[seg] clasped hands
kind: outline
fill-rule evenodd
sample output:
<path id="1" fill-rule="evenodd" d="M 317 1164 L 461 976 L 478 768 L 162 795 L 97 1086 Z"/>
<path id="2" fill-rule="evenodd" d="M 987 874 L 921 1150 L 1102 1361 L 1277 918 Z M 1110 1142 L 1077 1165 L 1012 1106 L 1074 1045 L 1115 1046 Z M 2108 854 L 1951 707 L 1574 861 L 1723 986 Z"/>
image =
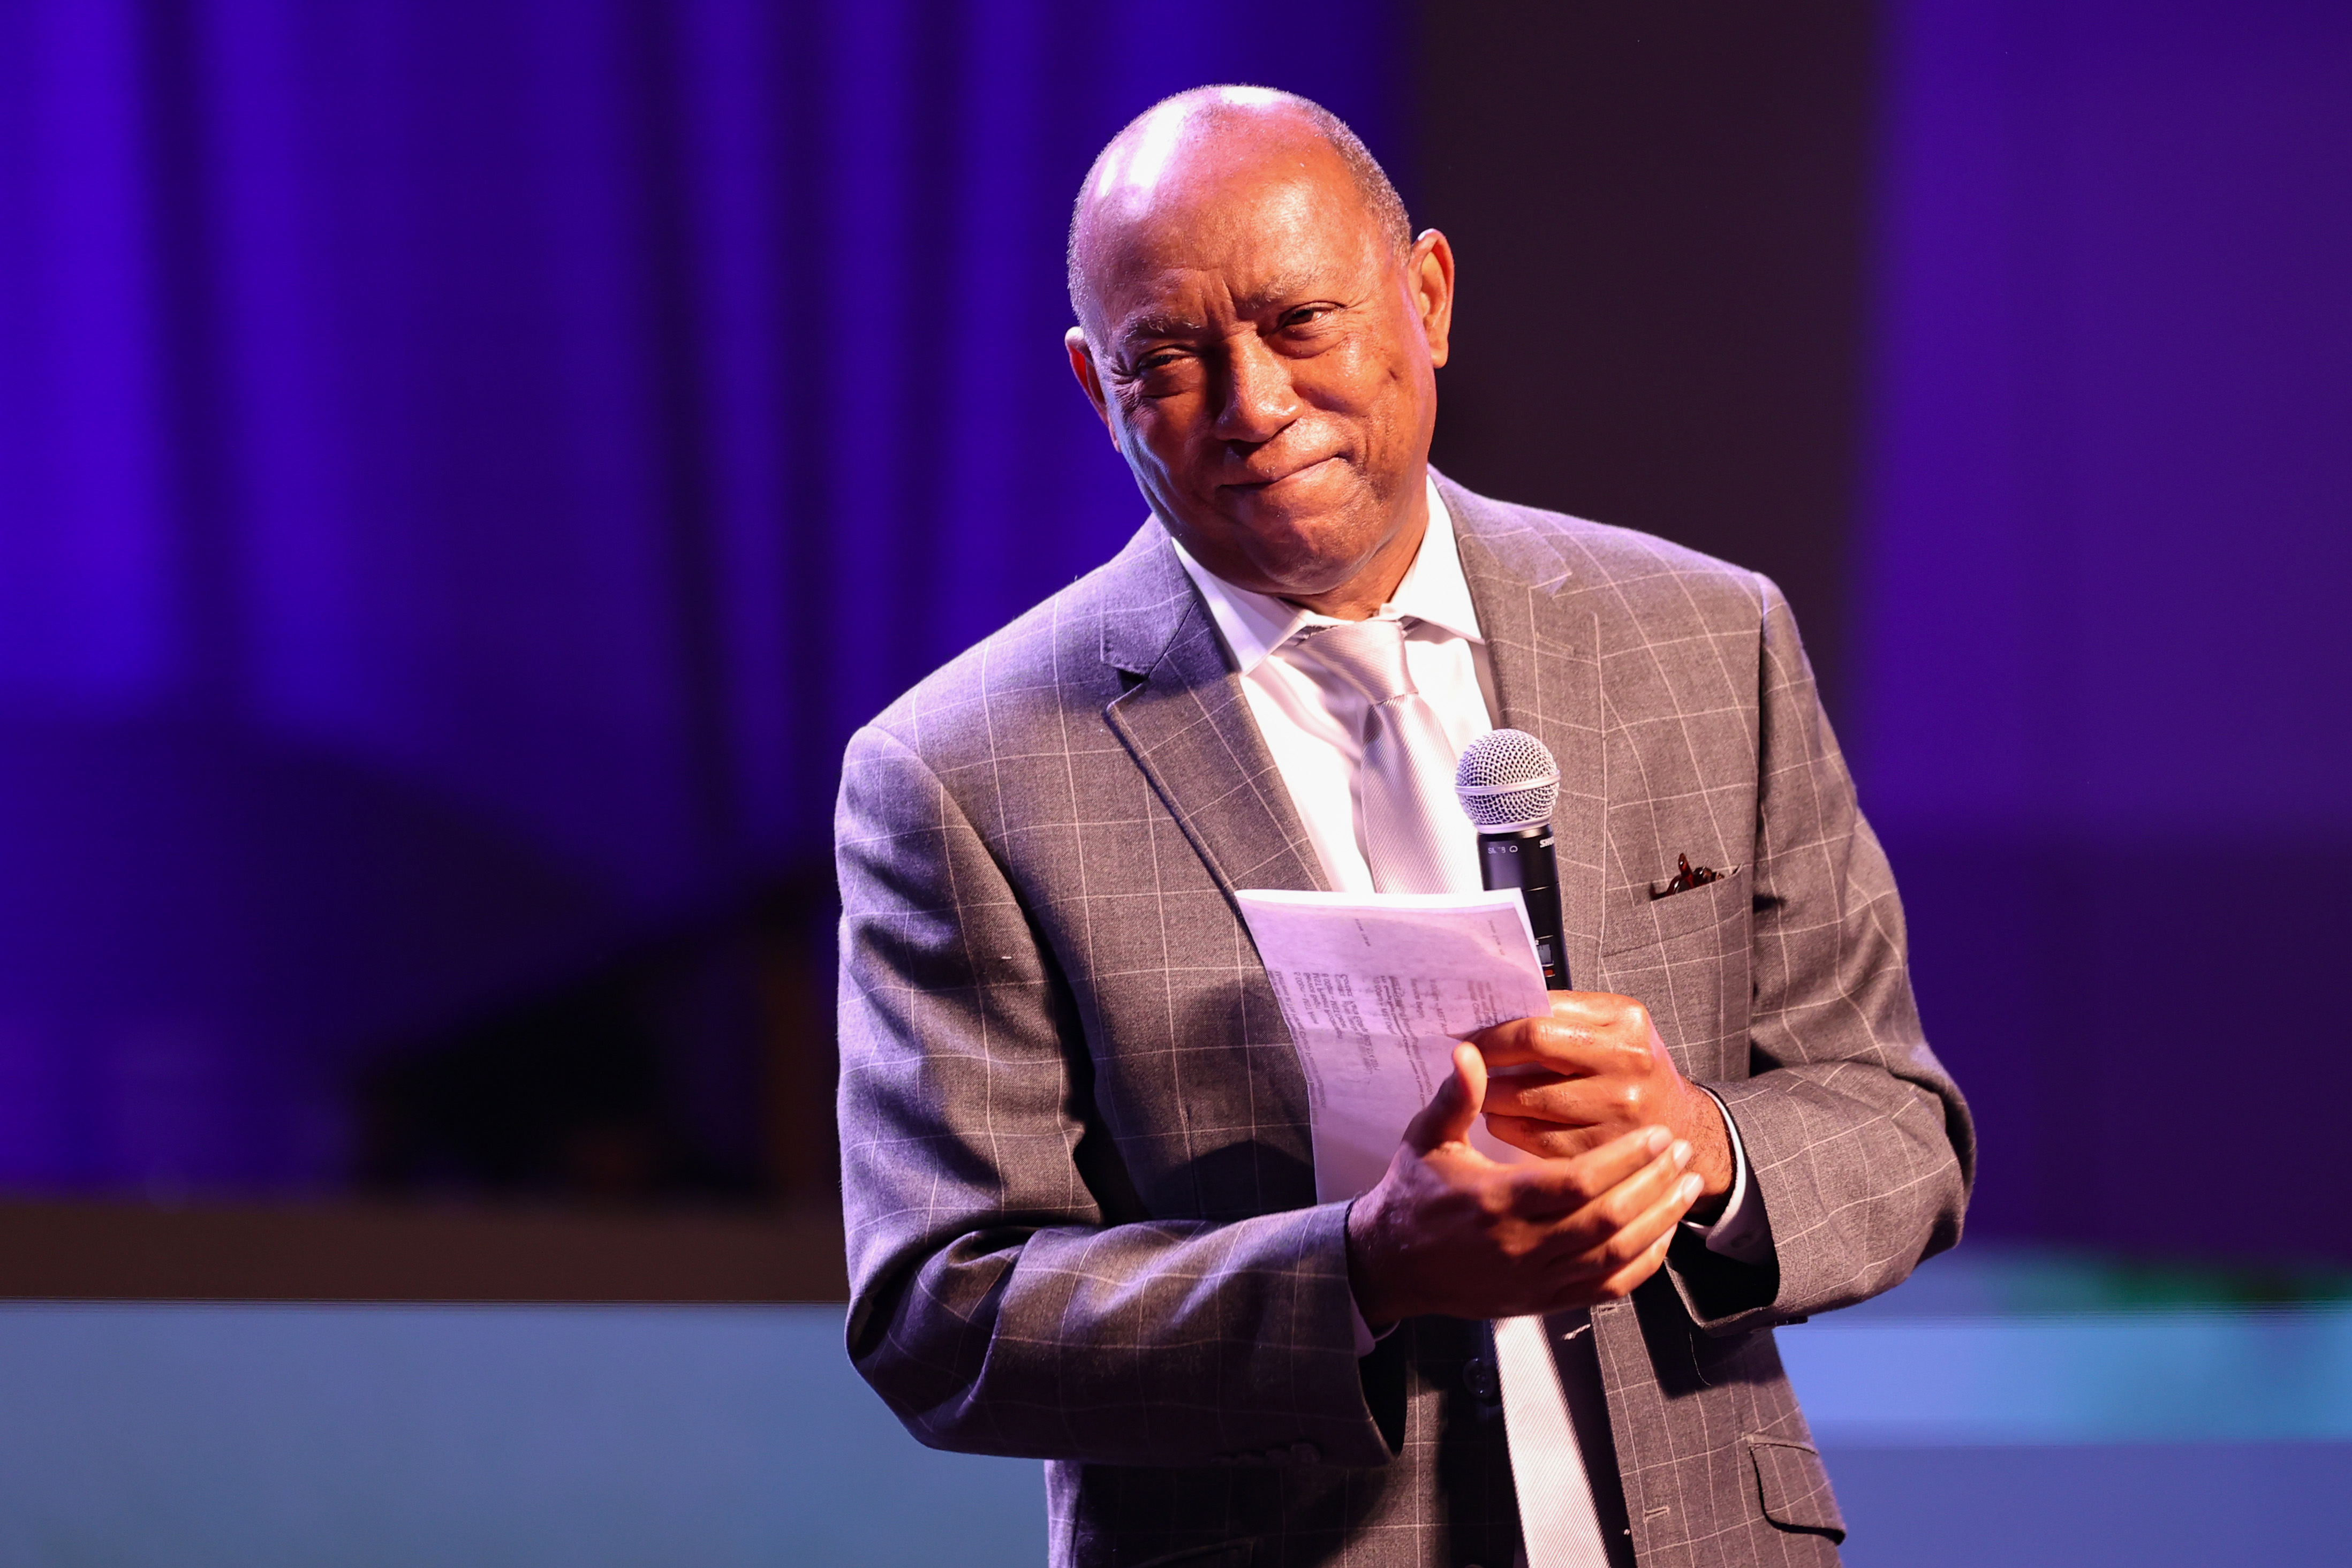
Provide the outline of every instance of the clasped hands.
<path id="1" fill-rule="evenodd" d="M 1355 1201 L 1348 1216 L 1349 1271 L 1360 1310 L 1374 1326 L 1428 1313 L 1478 1319 L 1538 1314 L 1624 1297 L 1661 1266 L 1678 1224 L 1696 1207 L 1719 1209 L 1734 1177 L 1729 1142 L 1715 1099 L 1681 1078 L 1643 1007 L 1628 997 L 1555 991 L 1549 1018 L 1518 1019 L 1484 1030 L 1454 1049 L 1453 1073 L 1413 1121 L 1381 1182 Z M 1496 1138 L 1539 1158 L 1507 1166 L 1480 1154 L 1465 1139 L 1481 1113 Z"/>

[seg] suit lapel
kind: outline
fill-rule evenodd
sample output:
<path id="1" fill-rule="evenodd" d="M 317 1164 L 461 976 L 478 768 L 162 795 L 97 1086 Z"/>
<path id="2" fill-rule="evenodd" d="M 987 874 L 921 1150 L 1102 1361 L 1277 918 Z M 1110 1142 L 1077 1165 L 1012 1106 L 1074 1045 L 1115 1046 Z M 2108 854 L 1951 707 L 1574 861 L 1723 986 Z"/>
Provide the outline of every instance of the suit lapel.
<path id="1" fill-rule="evenodd" d="M 1512 509 L 1473 495 L 1440 476 L 1440 489 L 1455 522 L 1462 564 L 1489 654 L 1502 724 L 1534 735 L 1551 750 L 1561 770 L 1562 792 L 1553 817 L 1566 954 L 1573 985 L 1590 985 L 1598 973 L 1602 916 L 1606 787 L 1597 616 L 1574 601 L 1574 572 L 1553 541 L 1520 521 Z"/>
<path id="2" fill-rule="evenodd" d="M 1103 657 L 1137 682 L 1105 708 L 1106 720 L 1133 758 L 1228 898 L 1238 889 L 1324 890 L 1320 862 L 1255 721 L 1205 607 L 1156 522 L 1125 553 L 1129 567 L 1104 617 Z"/>

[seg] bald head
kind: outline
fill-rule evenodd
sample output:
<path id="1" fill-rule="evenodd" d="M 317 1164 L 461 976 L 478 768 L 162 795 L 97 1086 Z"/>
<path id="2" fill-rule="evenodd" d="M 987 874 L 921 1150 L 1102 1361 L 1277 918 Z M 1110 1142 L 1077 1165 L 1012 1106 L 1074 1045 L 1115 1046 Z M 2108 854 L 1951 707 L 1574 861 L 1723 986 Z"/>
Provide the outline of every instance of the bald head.
<path id="1" fill-rule="evenodd" d="M 1260 87 L 1223 85 L 1197 88 L 1162 100 L 1129 122 L 1096 157 L 1075 203 L 1067 243 L 1067 282 L 1073 310 L 1082 323 L 1093 324 L 1098 294 L 1095 273 L 1118 230 L 1177 204 L 1203 180 L 1288 163 L 1306 174 L 1337 172 L 1351 191 L 1371 232 L 1402 256 L 1413 244 L 1408 212 L 1393 185 L 1362 141 L 1339 117 L 1306 98 Z"/>
<path id="2" fill-rule="evenodd" d="M 1356 138 L 1326 111 L 1292 96 L 1247 88 L 1209 88 L 1164 101 L 1127 127 L 1097 158 L 1079 197 L 1069 245 L 1073 301 L 1081 324 L 1064 336 L 1069 364 L 1161 522 L 1200 565 L 1229 583 L 1348 619 L 1373 613 L 1410 565 L 1426 525 L 1425 467 L 1436 408 L 1435 370 L 1445 361 L 1454 276 L 1451 248 L 1435 230 L 1412 238 L 1394 192 Z"/>

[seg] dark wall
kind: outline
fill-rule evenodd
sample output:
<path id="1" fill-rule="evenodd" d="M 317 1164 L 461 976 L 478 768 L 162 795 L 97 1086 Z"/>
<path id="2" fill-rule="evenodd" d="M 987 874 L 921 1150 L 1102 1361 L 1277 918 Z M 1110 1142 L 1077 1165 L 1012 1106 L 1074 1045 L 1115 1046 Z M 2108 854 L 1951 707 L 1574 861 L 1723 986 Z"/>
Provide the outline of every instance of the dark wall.
<path id="1" fill-rule="evenodd" d="M 1853 528 L 1864 343 L 1874 11 L 1867 0 L 1837 0 L 1795 7 L 1710 3 L 1663 6 L 1476 0 L 1424 8 L 1417 93 L 1418 161 L 1409 178 L 1417 223 L 1444 229 L 1457 251 L 1461 288 L 1453 361 L 1442 374 L 1437 465 L 1475 489 L 1652 531 L 1771 574 L 1790 594 L 1824 679 L 1834 690 L 1843 643 L 1843 552 Z"/>
<path id="2" fill-rule="evenodd" d="M 1796 603 L 1868 811 L 1903 883 L 1927 1032 L 1972 1099 L 1983 1144 L 1972 1233 L 2181 1255 L 2352 1257 L 2352 1218 L 2326 1201 L 2341 1162 L 2291 1106 L 2338 1107 L 2352 1094 L 2352 1052 L 2330 957 L 2352 944 L 2336 889 L 2352 864 L 2352 716 L 2336 604 L 2352 535 L 2352 14 L 2310 1 L 1845 0 L 1805 6 L 1468 4 L 1426 9 L 1417 108 L 1416 215 L 1453 235 L 1462 267 L 1455 361 L 1443 374 L 1438 462 L 1473 486 L 1657 532 L 1772 573 Z"/>
<path id="3" fill-rule="evenodd" d="M 1972 1098 L 1984 1143 L 1975 1233 L 2184 1254 L 2352 1256 L 2340 1206 L 2252 1203 L 2201 1155 L 2210 1137 L 2265 1136 L 2280 1084 L 2328 1106 L 2352 1093 L 2352 1061 L 2328 959 L 2352 938 L 2328 894 L 2347 865 L 2345 666 L 2332 607 L 2352 517 L 2344 278 L 2352 261 L 2352 32 L 2341 8 L 2288 0 L 2141 7 L 2104 0 L 1894 0 L 1805 7 L 1468 5 L 1430 10 L 1419 93 L 1418 213 L 1453 235 L 1462 260 L 1461 329 L 1444 387 L 1438 461 L 1475 486 L 1663 533 L 1779 577 L 1798 606 L 1862 791 L 1904 884 L 1927 1033 Z M 2269 1183 L 2300 1194 L 2329 1188 L 2332 1145 L 2292 1134 L 2262 1156 Z"/>

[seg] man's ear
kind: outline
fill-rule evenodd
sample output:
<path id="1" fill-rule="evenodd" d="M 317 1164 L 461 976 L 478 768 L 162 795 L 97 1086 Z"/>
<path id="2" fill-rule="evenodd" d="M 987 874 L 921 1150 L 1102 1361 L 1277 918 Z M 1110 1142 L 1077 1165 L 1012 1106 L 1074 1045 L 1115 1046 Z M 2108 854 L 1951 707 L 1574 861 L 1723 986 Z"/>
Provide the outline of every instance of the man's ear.
<path id="1" fill-rule="evenodd" d="M 1073 326 L 1065 334 L 1066 351 L 1072 370 L 1117 446 L 1117 434 L 1111 424 L 1105 391 L 1082 328 Z"/>
<path id="2" fill-rule="evenodd" d="M 1450 327 L 1455 279 L 1454 260 L 1449 243 L 1440 230 L 1425 230 L 1416 240 L 1406 260 L 1406 282 L 1415 308 L 1421 319 L 1433 366 L 1444 366 L 1449 353 Z"/>

